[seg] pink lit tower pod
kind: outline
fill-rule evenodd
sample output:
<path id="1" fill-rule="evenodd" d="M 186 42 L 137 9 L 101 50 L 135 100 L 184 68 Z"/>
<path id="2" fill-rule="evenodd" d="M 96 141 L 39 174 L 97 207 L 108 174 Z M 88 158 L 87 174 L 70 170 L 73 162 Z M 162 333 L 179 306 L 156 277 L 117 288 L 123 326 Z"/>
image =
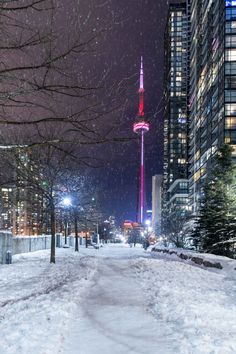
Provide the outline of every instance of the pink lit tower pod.
<path id="1" fill-rule="evenodd" d="M 139 108 L 138 115 L 137 115 L 135 123 L 133 125 L 133 131 L 136 133 L 140 135 L 141 143 L 141 156 L 140 163 L 139 194 L 138 217 L 137 221 L 141 224 L 143 224 L 144 220 L 144 216 L 145 212 L 144 208 L 145 204 L 145 179 L 144 156 L 144 136 L 149 130 L 149 123 L 146 122 L 144 116 L 144 95 L 143 62 L 143 58 L 141 57 L 140 79 L 139 96 Z"/>

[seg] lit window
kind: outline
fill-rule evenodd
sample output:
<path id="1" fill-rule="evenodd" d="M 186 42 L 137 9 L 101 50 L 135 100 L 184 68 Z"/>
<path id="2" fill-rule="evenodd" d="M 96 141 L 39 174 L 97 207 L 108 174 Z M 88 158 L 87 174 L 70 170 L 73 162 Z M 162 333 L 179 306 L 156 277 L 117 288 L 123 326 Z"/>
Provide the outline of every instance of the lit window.
<path id="1" fill-rule="evenodd" d="M 236 36 L 234 35 L 229 35 L 231 36 L 226 36 L 225 40 L 226 46 L 227 47 L 236 47 Z"/>
<path id="2" fill-rule="evenodd" d="M 225 128 L 228 129 L 236 129 L 236 117 L 227 117 L 225 121 Z"/>
<path id="3" fill-rule="evenodd" d="M 195 155 L 195 159 L 198 160 L 200 157 L 200 150 L 198 150 Z"/>
<path id="4" fill-rule="evenodd" d="M 234 104 L 226 104 L 225 107 L 225 114 L 228 116 L 236 115 L 236 103 L 232 103 Z"/>
<path id="5" fill-rule="evenodd" d="M 194 175 L 194 180 L 195 182 L 199 180 L 201 173 L 200 175 L 200 170 L 198 170 Z"/>
<path id="6" fill-rule="evenodd" d="M 232 156 L 235 157 L 236 157 L 236 145 L 231 145 L 232 149 L 233 147 Z"/>
<path id="7" fill-rule="evenodd" d="M 236 21 L 232 21 L 230 22 L 226 22 L 226 33 L 236 33 Z"/>
<path id="8" fill-rule="evenodd" d="M 186 163 L 186 159 L 180 158 L 179 160 L 178 158 L 178 163 L 181 164 L 185 164 Z"/>
<path id="9" fill-rule="evenodd" d="M 236 61 L 236 49 L 229 49 L 225 51 L 225 57 L 226 61 Z"/>

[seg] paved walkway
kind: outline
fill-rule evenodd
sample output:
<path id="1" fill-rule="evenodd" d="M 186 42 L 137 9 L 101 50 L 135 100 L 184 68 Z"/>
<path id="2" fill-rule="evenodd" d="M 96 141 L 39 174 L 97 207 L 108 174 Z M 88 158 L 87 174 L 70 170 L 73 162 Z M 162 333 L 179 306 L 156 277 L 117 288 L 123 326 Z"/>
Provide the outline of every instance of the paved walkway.
<path id="1" fill-rule="evenodd" d="M 80 305 L 73 321 L 73 327 L 65 341 L 63 354 L 166 354 L 174 353 L 165 340 L 167 334 L 162 327 L 160 322 L 155 320 L 148 310 L 140 287 L 137 283 L 135 277 L 134 272 L 131 268 L 130 253 L 127 249 L 127 256 L 121 259 L 104 257 L 98 258 L 98 270 L 92 286 L 89 290 L 85 297 L 81 300 Z"/>

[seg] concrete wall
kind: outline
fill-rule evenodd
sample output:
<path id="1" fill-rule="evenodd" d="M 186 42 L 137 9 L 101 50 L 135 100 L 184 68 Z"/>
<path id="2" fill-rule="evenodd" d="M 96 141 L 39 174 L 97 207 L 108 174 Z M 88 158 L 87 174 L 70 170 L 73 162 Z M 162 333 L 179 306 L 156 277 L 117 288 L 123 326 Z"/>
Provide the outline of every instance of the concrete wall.
<path id="1" fill-rule="evenodd" d="M 73 236 L 69 236 L 69 241 L 68 245 L 71 247 L 74 247 L 75 245 L 75 237 Z"/>
<path id="2" fill-rule="evenodd" d="M 11 259 L 9 262 L 9 257 L 11 258 L 12 255 L 37 251 L 39 250 L 50 249 L 51 245 L 51 235 L 33 236 L 14 236 L 14 238 L 10 232 L 0 231 L 0 264 L 11 263 Z M 65 243 L 65 237 L 60 234 L 56 234 L 56 247 L 64 247 Z M 75 238 L 72 236 L 67 236 L 67 246 L 74 247 L 75 245 Z"/>
<path id="3" fill-rule="evenodd" d="M 0 231 L 0 264 L 2 264 L 11 263 L 11 259 L 10 260 L 9 257 L 11 258 L 12 251 L 12 234 L 9 232 L 4 231 Z M 10 252 L 9 256 L 8 254 L 8 252 Z"/>
<path id="4" fill-rule="evenodd" d="M 46 235 L 44 236 L 28 236 L 24 237 L 18 236 L 13 237 L 13 242 L 12 255 L 17 254 L 24 253 L 33 252 L 38 250 L 49 249 L 51 244 L 51 237 L 50 235 Z"/>

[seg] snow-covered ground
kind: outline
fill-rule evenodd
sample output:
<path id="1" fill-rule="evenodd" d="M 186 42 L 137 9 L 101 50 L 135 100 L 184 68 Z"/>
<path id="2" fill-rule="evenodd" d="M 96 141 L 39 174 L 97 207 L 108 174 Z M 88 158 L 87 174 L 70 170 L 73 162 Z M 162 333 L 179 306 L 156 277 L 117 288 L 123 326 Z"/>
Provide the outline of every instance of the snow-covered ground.
<path id="1" fill-rule="evenodd" d="M 81 248 L 79 254 L 70 249 L 57 249 L 56 264 L 49 264 L 49 251 L 40 251 L 29 254 L 14 256 L 12 265 L 0 265 L 0 354 L 7 354 L 124 354 L 169 354 L 173 353 L 190 354 L 236 354 L 236 269 L 236 261 L 223 260 L 225 266 L 222 270 L 205 268 L 189 262 L 185 262 L 175 256 L 146 252 L 141 248 L 130 248 L 120 245 L 110 245 L 99 250 Z"/>
<path id="2" fill-rule="evenodd" d="M 158 322 L 167 327 L 167 333 L 175 348 L 175 353 L 188 354 L 223 354 L 236 353 L 236 262 L 230 260 L 227 262 L 225 257 L 222 257 L 222 263 L 226 267 L 221 270 L 211 269 L 198 266 L 192 262 L 181 261 L 178 257 L 157 254 L 154 259 L 142 259 L 138 263 L 134 261 L 133 264 L 136 269 L 142 284 L 143 291 L 148 299 L 150 311 L 154 315 Z M 209 258 L 213 261 L 214 256 L 211 254 Z M 218 262 L 220 257 L 215 257 Z"/>

